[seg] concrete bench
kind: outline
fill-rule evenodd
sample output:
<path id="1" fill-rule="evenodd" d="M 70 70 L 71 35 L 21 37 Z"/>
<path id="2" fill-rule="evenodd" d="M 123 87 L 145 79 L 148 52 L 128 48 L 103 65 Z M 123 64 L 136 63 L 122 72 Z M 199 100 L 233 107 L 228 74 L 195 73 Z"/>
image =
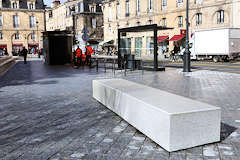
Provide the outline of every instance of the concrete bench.
<path id="1" fill-rule="evenodd" d="M 93 80 L 93 97 L 101 103 L 120 116 L 130 124 L 154 141 L 169 152 L 188 148 L 209 143 L 220 141 L 220 128 L 221 112 L 220 108 L 204 103 L 203 103 L 180 96 L 139 84 L 121 79 L 103 79 L 101 80 Z"/>

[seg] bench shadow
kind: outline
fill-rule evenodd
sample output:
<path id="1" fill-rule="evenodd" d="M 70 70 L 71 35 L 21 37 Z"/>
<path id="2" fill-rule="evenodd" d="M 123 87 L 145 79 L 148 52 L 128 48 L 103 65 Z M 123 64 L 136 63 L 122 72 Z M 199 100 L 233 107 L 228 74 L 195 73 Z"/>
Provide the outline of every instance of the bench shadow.
<path id="1" fill-rule="evenodd" d="M 231 133 L 233 133 L 236 129 L 237 131 L 237 128 L 229 125 L 225 123 L 221 122 L 221 125 L 220 138 L 221 141 L 225 140 L 227 137 L 231 135 Z"/>

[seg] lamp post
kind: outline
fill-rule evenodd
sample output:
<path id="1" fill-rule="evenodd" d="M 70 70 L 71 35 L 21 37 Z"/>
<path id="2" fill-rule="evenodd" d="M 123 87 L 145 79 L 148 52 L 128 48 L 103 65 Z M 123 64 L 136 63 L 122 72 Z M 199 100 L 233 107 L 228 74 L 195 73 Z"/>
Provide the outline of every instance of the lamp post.
<path id="1" fill-rule="evenodd" d="M 37 29 L 37 33 L 38 45 L 38 50 L 39 48 L 39 44 L 40 42 L 38 30 L 38 23 L 40 22 L 36 21 Z"/>
<path id="2" fill-rule="evenodd" d="M 184 55 L 184 65 L 183 72 L 188 72 L 192 71 L 190 69 L 190 58 L 189 43 L 189 0 L 186 0 L 186 45 Z"/>

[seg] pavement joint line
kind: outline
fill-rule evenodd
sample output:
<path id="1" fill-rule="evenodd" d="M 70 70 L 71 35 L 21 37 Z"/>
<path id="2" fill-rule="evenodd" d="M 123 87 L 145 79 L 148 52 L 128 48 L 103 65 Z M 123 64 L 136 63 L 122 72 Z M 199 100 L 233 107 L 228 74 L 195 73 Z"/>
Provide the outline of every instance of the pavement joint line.
<path id="1" fill-rule="evenodd" d="M 90 138 L 94 137 L 98 132 L 96 132 L 96 133 L 89 137 Z M 103 141 L 104 138 L 105 136 L 106 138 L 106 136 L 111 130 L 109 132 L 108 131 L 102 139 Z M 98 146 L 102 141 L 101 141 L 97 143 L 96 146 Z M 54 155 L 53 156 L 48 158 L 48 160 L 50 160 Z M 87 140 L 83 142 L 85 142 L 85 143 L 89 141 L 90 140 Z M 80 147 L 75 150 L 78 150 L 80 148 L 82 147 Z M 64 148 L 62 148 L 62 150 L 66 148 L 68 148 L 66 147 Z M 74 151 L 70 154 L 72 154 L 76 151 Z M 118 124 L 122 122 L 120 121 L 119 121 Z M 69 144 L 73 143 L 73 141 L 70 143 Z M 57 152 L 59 153 L 62 151 Z M 55 156 L 57 154 L 56 152 Z M 101 130 L 96 130 L 99 131 Z M 87 154 L 89 153 L 84 153 Z M 113 127 L 114 127 L 114 126 L 113 125 Z"/>
<path id="2" fill-rule="evenodd" d="M 52 145 L 56 144 L 56 142 L 51 142 L 53 143 L 50 143 L 49 149 Z M 28 146 L 30 144 L 24 144 L 24 146 Z M 43 151 L 38 154 L 41 154 L 45 151 Z M 70 133 L 74 132 L 73 131 L 73 130 L 69 132 Z M 20 156 L 20 157 L 24 155 L 24 153 Z M 40 137 L 39 135 L 38 137 Z M 83 123 L 84 123 L 84 122 L 83 121 Z M 36 138 L 37 138 L 37 137 L 36 136 Z M 42 143 L 43 143 L 43 142 L 42 141 Z M 57 151 L 57 153 L 58 153 L 58 152 Z"/>

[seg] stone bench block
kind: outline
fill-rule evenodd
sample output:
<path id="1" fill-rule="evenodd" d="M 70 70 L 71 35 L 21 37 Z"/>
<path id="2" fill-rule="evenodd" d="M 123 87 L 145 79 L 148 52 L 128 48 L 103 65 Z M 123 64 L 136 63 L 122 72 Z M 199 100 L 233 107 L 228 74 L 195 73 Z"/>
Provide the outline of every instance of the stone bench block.
<path id="1" fill-rule="evenodd" d="M 143 85 L 122 79 L 104 79 L 100 80 L 93 80 L 93 97 L 98 101 L 117 114 L 133 126 L 169 152 L 215 142 L 220 141 L 220 128 L 221 112 L 220 108 L 211 105 L 173 94 Z"/>

